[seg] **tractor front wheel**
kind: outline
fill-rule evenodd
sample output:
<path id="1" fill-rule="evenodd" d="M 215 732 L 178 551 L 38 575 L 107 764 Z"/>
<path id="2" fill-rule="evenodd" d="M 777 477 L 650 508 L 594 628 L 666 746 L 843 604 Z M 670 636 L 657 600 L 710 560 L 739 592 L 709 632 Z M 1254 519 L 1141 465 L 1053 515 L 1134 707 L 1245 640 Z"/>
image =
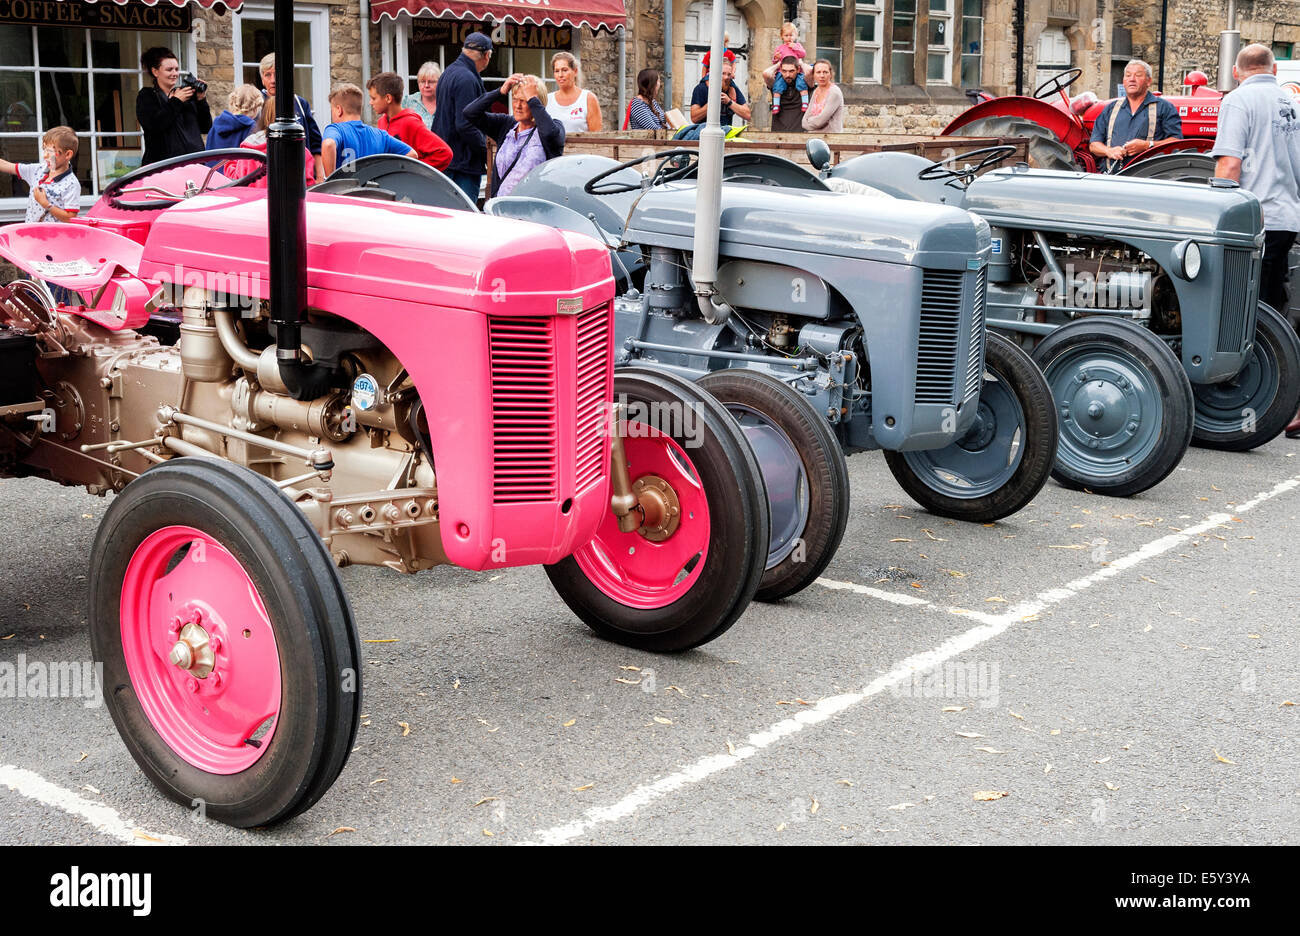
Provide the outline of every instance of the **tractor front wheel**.
<path id="1" fill-rule="evenodd" d="M 984 378 L 977 403 L 977 417 L 963 437 L 942 449 L 910 452 L 884 452 L 887 464 L 900 486 L 923 507 L 936 515 L 973 522 L 989 522 L 1002 519 L 1025 507 L 1042 488 L 1050 474 L 1057 445 L 1057 426 L 1053 413 L 1050 391 L 1043 375 L 1025 352 L 1004 337 L 990 333 L 987 337 Z"/>
<path id="2" fill-rule="evenodd" d="M 1252 354 L 1242 371 L 1229 380 L 1217 384 L 1193 385 L 1195 412 L 1193 444 L 1200 447 L 1231 451 L 1247 451 L 1272 440 L 1285 428 L 1300 406 L 1300 340 L 1284 317 L 1267 305 L 1259 303 Z"/>
<path id="3" fill-rule="evenodd" d="M 844 454 L 829 424 L 805 396 L 778 379 L 760 371 L 743 368 L 732 368 L 709 373 L 697 381 L 723 404 L 740 425 L 756 455 L 763 474 L 772 525 L 767 566 L 756 599 L 776 602 L 808 587 L 830 563 L 848 525 L 849 483 Z"/>
<path id="4" fill-rule="evenodd" d="M 90 568 L 90 636 L 94 659 L 103 665 L 104 698 L 124 743 L 145 774 L 168 797 L 211 818 L 239 827 L 267 826 L 301 813 L 321 798 L 341 772 L 355 739 L 359 698 L 359 644 L 351 612 L 333 561 L 309 521 L 270 481 L 236 464 L 209 458 L 182 458 L 148 470 L 112 502 L 98 531 Z"/>
<path id="5" fill-rule="evenodd" d="M 1111 496 L 1131 496 L 1153 487 L 1173 471 L 1186 452 L 1192 437 L 1194 404 L 1191 385 L 1179 360 L 1163 341 L 1147 329 L 1123 319 L 1092 317 L 1079 319 L 1055 330 L 1034 349 L 1034 356 L 1050 383 L 1060 424 L 1060 439 L 1053 476 L 1065 486 Z"/>
<path id="6" fill-rule="evenodd" d="M 607 512 L 593 540 L 562 561 L 546 567 L 548 577 L 565 603 L 599 635 L 621 644 L 655 652 L 683 651 L 715 639 L 735 622 L 755 595 L 767 564 L 770 523 L 767 497 L 760 468 L 741 428 L 714 397 L 689 382 L 661 372 L 627 368 L 615 372 L 614 396 L 627 410 L 616 430 L 622 436 L 630 480 L 640 502 L 649 505 L 637 530 L 623 532 L 613 511 Z"/>

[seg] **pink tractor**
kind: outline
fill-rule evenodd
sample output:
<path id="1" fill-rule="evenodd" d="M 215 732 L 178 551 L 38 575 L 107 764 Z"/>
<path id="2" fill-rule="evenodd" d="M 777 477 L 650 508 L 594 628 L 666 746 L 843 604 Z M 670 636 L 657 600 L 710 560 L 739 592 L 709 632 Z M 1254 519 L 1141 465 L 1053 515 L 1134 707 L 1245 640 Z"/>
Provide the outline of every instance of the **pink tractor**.
<path id="1" fill-rule="evenodd" d="M 650 651 L 679 651 L 710 641 L 736 622 L 759 586 L 768 553 L 768 503 L 757 464 L 740 427 L 706 391 L 662 373 L 613 369 L 612 268 L 606 247 L 579 234 L 477 214 L 303 192 L 303 132 L 292 116 L 292 75 L 283 71 L 268 164 L 233 182 L 202 163 L 249 153 L 219 150 L 148 166 L 120 179 L 77 224 L 19 224 L 0 230 L 0 254 L 36 278 L 0 287 L 0 476 L 34 476 L 115 496 L 99 528 L 89 569 L 91 642 L 113 719 L 132 757 L 164 795 L 238 827 L 267 825 L 297 815 L 322 797 L 343 768 L 358 728 L 360 664 L 358 635 L 337 569 L 348 564 L 380 565 L 407 574 L 447 563 L 478 571 L 541 563 L 563 601 L 602 637 Z M 180 343 L 170 348 L 138 330 L 169 304 L 180 314 Z M 78 301 L 56 304 L 45 282 L 69 289 Z M 278 0 L 277 26 L 287 23 L 291 4 Z M 269 169 L 269 193 L 248 186 Z M 278 48 L 277 62 L 292 62 L 292 48 Z"/>

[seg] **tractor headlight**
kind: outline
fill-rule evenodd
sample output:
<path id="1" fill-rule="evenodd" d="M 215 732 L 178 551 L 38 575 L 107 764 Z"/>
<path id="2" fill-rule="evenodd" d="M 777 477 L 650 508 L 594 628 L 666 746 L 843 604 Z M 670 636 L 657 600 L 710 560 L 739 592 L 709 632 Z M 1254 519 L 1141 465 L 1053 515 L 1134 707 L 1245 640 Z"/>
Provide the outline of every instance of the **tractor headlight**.
<path id="1" fill-rule="evenodd" d="M 1176 245 L 1173 252 L 1178 275 L 1187 280 L 1195 280 L 1201 269 L 1201 252 L 1198 244 L 1193 240 L 1189 239 L 1181 242 Z"/>

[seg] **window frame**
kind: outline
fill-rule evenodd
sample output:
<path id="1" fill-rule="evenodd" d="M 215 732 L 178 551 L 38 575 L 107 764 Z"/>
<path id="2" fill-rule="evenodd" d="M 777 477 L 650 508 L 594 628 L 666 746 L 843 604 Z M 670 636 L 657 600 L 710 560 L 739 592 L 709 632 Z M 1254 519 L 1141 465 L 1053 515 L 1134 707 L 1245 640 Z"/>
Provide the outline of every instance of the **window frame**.
<path id="1" fill-rule="evenodd" d="M 963 89 L 967 88 L 964 77 L 965 73 L 965 64 L 968 59 L 976 59 L 980 81 L 968 87 L 974 88 L 979 88 L 983 85 L 982 72 L 984 57 L 984 48 L 985 13 L 983 0 L 979 0 L 980 16 L 970 16 L 965 13 L 964 0 L 961 16 L 961 35 L 962 39 L 960 51 L 954 58 L 954 64 L 958 71 L 958 79 L 955 86 Z M 975 53 L 969 53 L 965 50 L 966 45 L 965 26 L 967 20 L 977 20 L 979 33 L 978 43 L 979 51 Z"/>
<path id="2" fill-rule="evenodd" d="M 932 82 L 948 85 L 952 85 L 953 55 L 954 36 L 953 21 L 958 18 L 953 10 L 959 0 L 927 0 L 925 72 L 925 80 L 927 85 Z M 930 55 L 942 54 L 944 58 L 943 77 L 933 79 L 929 78 L 929 67 Z M 929 42 L 932 25 L 937 20 L 943 21 L 945 25 L 944 32 L 946 44 L 936 45 Z M 933 4 L 937 2 L 944 3 L 944 10 L 934 11 Z"/>
<path id="3" fill-rule="evenodd" d="M 330 90 L 330 78 L 329 5 L 294 3 L 294 23 L 308 23 L 310 30 L 310 38 L 313 63 L 294 63 L 295 69 L 308 68 L 312 77 L 310 94 L 305 93 L 295 77 L 295 93 L 307 99 L 314 114 L 320 114 L 323 108 L 328 116 L 328 97 Z M 274 6 L 265 0 L 247 0 L 238 13 L 232 13 L 232 45 L 236 86 L 244 83 L 244 69 L 250 66 L 256 68 L 260 62 L 244 60 L 242 28 L 245 17 L 260 21 L 273 21 Z"/>
<path id="4" fill-rule="evenodd" d="M 879 85 L 882 80 L 884 49 L 884 23 L 886 12 L 886 0 L 876 0 L 870 3 L 855 2 L 855 0 L 845 0 L 846 9 L 852 2 L 852 18 L 847 27 L 852 41 L 853 65 L 853 83 L 865 85 L 874 84 Z M 870 42 L 859 41 L 857 37 L 857 17 L 859 13 L 876 15 L 877 39 Z M 863 78 L 856 73 L 856 55 L 859 50 L 875 52 L 875 62 L 872 76 Z"/>
<path id="5" fill-rule="evenodd" d="M 77 161 L 88 160 L 90 194 L 83 192 L 79 204 L 84 209 L 94 204 L 100 195 L 98 159 L 100 139 L 107 138 L 137 140 L 143 151 L 143 129 L 112 131 L 94 130 L 95 75 L 131 75 L 137 78 L 141 88 L 149 78 L 139 64 L 141 53 L 154 42 L 146 43 L 146 36 L 185 36 L 178 47 L 174 48 L 183 72 L 194 72 L 197 58 L 197 45 L 192 27 L 188 33 L 118 30 L 134 38 L 133 68 L 110 67 L 95 67 L 93 35 L 105 31 L 86 27 L 80 29 L 86 52 L 85 67 L 42 66 L 40 62 L 40 45 L 37 30 L 55 30 L 76 31 L 76 27 L 41 25 L 9 24 L 18 29 L 28 28 L 32 46 L 33 64 L 17 66 L 0 64 L 0 73 L 14 73 L 34 76 L 34 108 L 36 123 L 36 131 L 0 132 L 0 139 L 34 139 L 38 143 L 50 127 L 45 125 L 42 76 L 48 74 L 73 74 L 86 75 L 90 130 L 75 132 L 79 142 Z M 25 216 L 27 196 L 0 198 L 0 224 L 21 219 Z"/>

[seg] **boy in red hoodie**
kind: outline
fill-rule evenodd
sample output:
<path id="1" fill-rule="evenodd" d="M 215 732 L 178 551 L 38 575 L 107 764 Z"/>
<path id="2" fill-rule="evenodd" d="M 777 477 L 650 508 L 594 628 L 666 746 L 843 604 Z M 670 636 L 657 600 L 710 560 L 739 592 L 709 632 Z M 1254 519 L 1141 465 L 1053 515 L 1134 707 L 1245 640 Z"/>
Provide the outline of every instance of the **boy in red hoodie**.
<path id="1" fill-rule="evenodd" d="M 452 151 L 446 143 L 429 129 L 422 118 L 413 110 L 402 108 L 401 103 L 406 89 L 404 80 L 394 72 L 382 72 L 367 83 L 371 106 L 378 118 L 378 128 L 397 138 L 415 150 L 419 160 L 441 171 L 447 168 L 452 158 Z"/>

